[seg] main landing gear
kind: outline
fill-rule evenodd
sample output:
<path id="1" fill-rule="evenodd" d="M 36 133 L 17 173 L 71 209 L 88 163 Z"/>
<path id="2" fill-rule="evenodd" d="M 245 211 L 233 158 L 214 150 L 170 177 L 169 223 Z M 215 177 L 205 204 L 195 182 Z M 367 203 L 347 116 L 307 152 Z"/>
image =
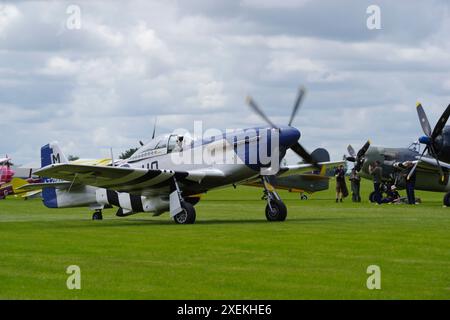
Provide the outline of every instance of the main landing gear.
<path id="1" fill-rule="evenodd" d="M 174 217 L 174 221 L 178 224 L 192 224 L 195 222 L 196 216 L 196 212 L 194 206 L 188 202 L 184 201 L 182 202 L 181 203 L 182 211 L 176 215 Z"/>
<path id="2" fill-rule="evenodd" d="M 103 220 L 102 210 L 100 209 L 96 209 L 94 213 L 93 212 L 92 220 Z"/>
<path id="3" fill-rule="evenodd" d="M 265 208 L 266 219 L 269 221 L 285 221 L 287 214 L 287 209 L 285 205 L 278 194 L 273 187 L 269 182 L 267 177 L 262 177 L 262 181 L 264 186 L 264 196 L 263 198 L 267 200 L 266 210 Z"/>
<path id="4" fill-rule="evenodd" d="M 179 206 L 180 204 L 182 210 L 173 217 L 174 221 L 178 224 L 193 224 L 196 219 L 196 211 L 193 204 L 190 203 L 183 199 L 181 191 L 175 178 L 173 180 L 173 184 L 172 188 L 173 190 L 170 196 L 170 200 L 175 202 L 179 201 Z"/>
<path id="5" fill-rule="evenodd" d="M 443 202 L 444 206 L 449 207 L 450 207 L 450 192 L 446 193 L 446 194 L 443 199 Z"/>

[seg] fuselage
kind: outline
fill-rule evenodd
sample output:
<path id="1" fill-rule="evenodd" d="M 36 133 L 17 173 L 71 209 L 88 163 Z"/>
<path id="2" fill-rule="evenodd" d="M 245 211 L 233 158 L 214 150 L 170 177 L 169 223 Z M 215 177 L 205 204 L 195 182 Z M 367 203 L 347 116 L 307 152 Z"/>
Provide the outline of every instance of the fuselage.
<path id="1" fill-rule="evenodd" d="M 167 171 L 172 172 L 180 187 L 183 197 L 188 197 L 200 194 L 212 189 L 240 183 L 253 179 L 264 173 L 271 172 L 276 173 L 281 160 L 289 147 L 297 143 L 301 133 L 297 129 L 290 127 L 283 127 L 278 129 L 268 128 L 256 128 L 237 130 L 230 133 L 213 135 L 199 139 L 188 139 L 184 136 L 181 144 L 179 134 L 169 134 L 160 136 L 140 148 L 128 159 L 115 161 L 109 165 L 121 167 L 145 169 L 149 171 L 142 176 L 142 169 L 136 174 L 135 178 L 127 176 L 123 183 L 115 184 L 113 190 L 109 190 L 106 186 L 101 188 L 87 185 L 76 185 L 68 189 L 47 188 L 43 189 L 44 204 L 48 207 L 53 208 L 89 206 L 94 209 L 103 208 L 104 205 L 112 205 L 122 208 L 122 212 L 140 212 L 133 208 L 133 204 L 139 203 L 139 210 L 159 214 L 169 209 L 169 201 L 170 187 L 161 171 Z M 58 162 L 61 158 L 59 147 L 49 144 L 41 148 L 42 167 Z M 187 175 L 197 177 L 194 179 L 185 179 Z M 45 182 L 58 182 L 47 178 Z"/>
<path id="2" fill-rule="evenodd" d="M 0 166 L 0 185 L 2 184 L 11 182 L 12 179 L 14 175 L 14 171 L 8 166 L 4 165 L 6 166 Z"/>
<path id="3" fill-rule="evenodd" d="M 300 133 L 297 129 L 290 127 L 281 127 L 279 132 L 272 128 L 259 127 L 239 130 L 224 134 L 216 135 L 188 141 L 185 136 L 182 144 L 176 145 L 180 135 L 176 134 L 169 134 L 160 136 L 140 148 L 128 159 L 117 163 L 117 166 L 147 169 L 158 169 L 180 171 L 192 171 L 209 169 L 223 171 L 223 177 L 206 177 L 201 182 L 183 186 L 183 192 L 188 195 L 202 193 L 214 188 L 242 182 L 251 179 L 259 175 L 262 168 L 268 168 L 274 165 L 278 165 L 289 147 L 298 141 Z"/>
<path id="4" fill-rule="evenodd" d="M 416 161 L 420 155 L 419 151 L 406 148 L 390 148 L 371 146 L 366 153 L 364 163 L 361 170 L 360 175 L 364 178 L 371 180 L 374 178 L 372 176 L 369 172 L 369 165 L 373 164 L 376 160 L 382 164 L 383 180 L 387 182 L 395 182 L 398 187 L 403 188 L 405 187 L 405 177 L 402 172 L 394 168 L 392 164 L 407 161 Z M 419 190 L 441 192 L 450 191 L 449 176 L 447 170 L 444 170 L 444 180 L 442 180 L 438 172 L 434 171 L 426 172 L 418 170 L 417 172 L 415 188 Z"/>

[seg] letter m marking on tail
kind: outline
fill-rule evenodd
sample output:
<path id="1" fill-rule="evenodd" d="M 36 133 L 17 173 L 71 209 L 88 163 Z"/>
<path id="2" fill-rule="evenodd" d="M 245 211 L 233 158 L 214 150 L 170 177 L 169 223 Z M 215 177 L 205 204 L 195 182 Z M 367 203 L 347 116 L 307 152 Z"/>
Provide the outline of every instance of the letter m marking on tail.
<path id="1" fill-rule="evenodd" d="M 53 164 L 57 163 L 61 163 L 60 156 L 59 152 L 56 156 L 53 154 L 52 155 L 52 162 Z"/>

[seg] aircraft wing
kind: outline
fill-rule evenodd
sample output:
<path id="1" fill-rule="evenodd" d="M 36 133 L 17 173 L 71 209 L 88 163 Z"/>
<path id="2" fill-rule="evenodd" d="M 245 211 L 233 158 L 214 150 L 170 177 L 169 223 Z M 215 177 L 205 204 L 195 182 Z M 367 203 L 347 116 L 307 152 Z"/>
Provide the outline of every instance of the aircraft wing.
<path id="1" fill-rule="evenodd" d="M 295 175 L 301 174 L 305 174 L 312 175 L 312 172 L 318 172 L 313 174 L 316 176 L 325 176 L 327 169 L 333 168 L 341 165 L 345 165 L 345 160 L 338 161 L 320 162 L 319 163 L 322 167 L 320 174 L 314 165 L 308 164 L 300 164 L 288 166 L 282 166 L 277 176 L 280 177 Z"/>
<path id="2" fill-rule="evenodd" d="M 417 171 L 426 172 L 434 172 L 439 173 L 438 163 L 437 163 L 436 159 L 432 158 L 422 157 L 417 166 Z M 443 162 L 439 161 L 439 165 L 440 164 L 442 168 L 450 169 L 450 164 Z"/>
<path id="3" fill-rule="evenodd" d="M 22 198 L 28 198 L 39 195 L 42 191 L 43 190 L 33 190 L 35 191 L 31 191 L 17 194 L 17 196 L 20 196 Z"/>
<path id="4" fill-rule="evenodd" d="M 10 158 L 0 158 L 0 164 L 6 163 L 7 162 L 11 160 Z"/>
<path id="5" fill-rule="evenodd" d="M 86 185 L 120 191 L 133 191 L 138 193 L 144 190 L 155 189 L 170 186 L 172 182 L 172 177 L 174 177 L 180 182 L 199 182 L 206 177 L 223 177 L 224 173 L 219 170 L 211 169 L 190 171 L 182 171 L 146 169 L 137 168 L 91 165 L 65 164 L 53 164 L 36 171 L 35 174 L 42 177 L 49 177 L 64 180 L 70 183 Z"/>

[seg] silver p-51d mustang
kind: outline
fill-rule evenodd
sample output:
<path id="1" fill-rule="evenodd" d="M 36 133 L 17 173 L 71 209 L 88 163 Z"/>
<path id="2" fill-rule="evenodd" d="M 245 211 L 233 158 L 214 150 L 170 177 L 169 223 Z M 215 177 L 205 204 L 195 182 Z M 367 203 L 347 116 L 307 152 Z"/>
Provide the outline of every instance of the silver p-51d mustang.
<path id="1" fill-rule="evenodd" d="M 335 166 L 344 162 L 317 162 L 299 143 L 300 134 L 299 130 L 291 126 L 300 105 L 304 92 L 302 88 L 296 101 L 288 126 L 279 127 L 273 124 L 252 100 L 248 101 L 251 107 L 268 122 L 270 126 L 238 130 L 188 141 L 175 134 L 164 135 L 153 139 L 135 152 L 128 160 L 112 161 L 107 165 L 93 163 L 85 164 L 69 162 L 56 143 L 51 143 L 41 148 L 41 168 L 34 173 L 45 178 L 45 183 L 26 186 L 23 188 L 42 188 L 43 203 L 50 208 L 88 206 L 95 211 L 93 219 L 98 220 L 102 219 L 102 209 L 108 206 L 118 206 L 117 216 L 126 216 L 142 212 L 150 212 L 159 215 L 169 210 L 176 223 L 183 224 L 195 223 L 196 213 L 194 206 L 200 199 L 200 195 L 211 189 L 255 181 L 261 181 L 267 198 L 266 217 L 268 221 L 285 221 L 288 210 L 268 178 L 299 174 L 319 170 L 323 175 L 327 166 Z M 304 159 L 306 163 L 282 167 L 280 163 L 289 148 Z"/>

